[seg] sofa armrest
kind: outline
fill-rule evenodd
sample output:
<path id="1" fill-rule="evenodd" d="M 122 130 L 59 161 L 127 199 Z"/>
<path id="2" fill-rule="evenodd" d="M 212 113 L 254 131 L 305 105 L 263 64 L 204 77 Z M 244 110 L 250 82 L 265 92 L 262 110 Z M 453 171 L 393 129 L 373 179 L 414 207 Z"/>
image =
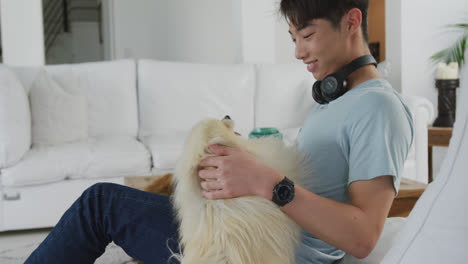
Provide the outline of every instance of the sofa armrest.
<path id="1" fill-rule="evenodd" d="M 5 66 L 1 66 L 0 69 L 0 169 L 13 166 L 20 160 L 30 148 L 31 144 L 31 117 L 28 96 L 24 88 L 11 70 Z"/>
<path id="2" fill-rule="evenodd" d="M 380 263 L 381 261 L 390 249 L 398 240 L 400 232 L 404 227 L 408 218 L 398 217 L 391 217 L 386 219 L 386 221 L 380 237 L 375 247 L 371 253 L 366 258 L 362 259 L 358 259 L 348 254 L 344 258 L 339 264 L 371 264 Z"/>
<path id="3" fill-rule="evenodd" d="M 434 116 L 434 108 L 431 102 L 426 98 L 419 96 L 414 96 L 402 95 L 403 100 L 409 108 L 412 114 L 414 125 L 414 139 L 412 149 L 414 149 L 414 155 L 416 175 L 410 175 L 411 179 L 425 183 L 428 183 L 428 126 L 433 122 Z"/>

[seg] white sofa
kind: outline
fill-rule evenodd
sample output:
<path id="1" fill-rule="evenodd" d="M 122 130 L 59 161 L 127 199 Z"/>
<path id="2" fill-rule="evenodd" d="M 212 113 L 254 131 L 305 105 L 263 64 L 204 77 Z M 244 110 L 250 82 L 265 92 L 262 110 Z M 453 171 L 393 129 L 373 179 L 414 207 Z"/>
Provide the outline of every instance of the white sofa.
<path id="1" fill-rule="evenodd" d="M 237 131 L 246 137 L 253 127 L 278 127 L 283 134 L 286 142 L 293 142 L 300 125 L 315 103 L 311 96 L 311 87 L 314 81 L 303 65 L 213 65 L 167 62 L 148 60 L 120 60 L 116 61 L 39 67 L 11 67 L 0 64 L 0 231 L 48 227 L 55 225 L 59 218 L 84 189 L 97 182 L 111 182 L 124 184 L 124 177 L 157 175 L 172 171 L 176 160 L 181 151 L 184 138 L 193 124 L 205 117 L 222 118 L 226 113 L 234 119 Z M 415 124 L 415 141 L 406 161 L 403 176 L 418 180 L 427 180 L 427 125 L 433 120 L 433 109 L 431 103 L 424 98 L 403 96 L 412 111 Z"/>

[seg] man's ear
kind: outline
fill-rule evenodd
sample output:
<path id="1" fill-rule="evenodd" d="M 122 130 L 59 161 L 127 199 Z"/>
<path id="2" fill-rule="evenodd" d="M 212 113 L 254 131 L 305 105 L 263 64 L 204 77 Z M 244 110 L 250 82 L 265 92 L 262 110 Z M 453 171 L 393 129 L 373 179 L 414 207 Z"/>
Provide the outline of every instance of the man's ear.
<path id="1" fill-rule="evenodd" d="M 362 23 L 362 13 L 360 9 L 356 8 L 351 8 L 345 16 L 345 22 L 346 28 L 345 28 L 349 34 L 354 34 L 354 33 L 359 31 Z"/>

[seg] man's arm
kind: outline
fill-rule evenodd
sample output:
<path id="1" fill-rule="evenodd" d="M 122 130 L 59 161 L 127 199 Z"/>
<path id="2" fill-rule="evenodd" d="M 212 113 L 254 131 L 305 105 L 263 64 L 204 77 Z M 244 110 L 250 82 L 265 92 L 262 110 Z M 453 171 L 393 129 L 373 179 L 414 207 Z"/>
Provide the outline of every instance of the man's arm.
<path id="1" fill-rule="evenodd" d="M 392 176 L 381 176 L 370 180 L 364 180 L 353 182 L 349 188 L 350 200 L 351 204 L 344 204 L 315 194 L 297 185 L 295 198 L 292 202 L 280 208 L 299 225 L 319 239 L 356 257 L 361 258 L 368 256 L 375 246 L 379 238 L 392 203 L 394 198 L 395 192 L 392 181 Z"/>
<path id="2" fill-rule="evenodd" d="M 351 183 L 349 187 L 350 204 L 341 203 L 315 194 L 297 185 L 294 200 L 281 208 L 285 213 L 306 230 L 321 240 L 358 258 L 364 258 L 371 252 L 378 240 L 393 200 L 395 193 L 391 176 L 382 176 L 369 180 L 361 180 Z M 243 150 L 213 144 L 210 148 L 212 152 L 220 156 L 208 157 L 201 161 L 199 175 L 203 180 L 201 184 L 203 196 L 208 199 L 224 199 L 244 196 L 257 195 L 272 200 L 272 193 L 274 186 L 284 178 L 280 173 L 259 163 L 252 155 Z"/>

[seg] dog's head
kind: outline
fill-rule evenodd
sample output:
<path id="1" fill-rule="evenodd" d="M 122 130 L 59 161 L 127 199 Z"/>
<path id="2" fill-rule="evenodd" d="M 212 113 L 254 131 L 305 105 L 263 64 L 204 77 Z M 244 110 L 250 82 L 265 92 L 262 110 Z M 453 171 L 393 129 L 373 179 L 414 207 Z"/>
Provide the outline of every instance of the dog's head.
<path id="1" fill-rule="evenodd" d="M 222 120 L 214 119 L 206 119 L 201 121 L 194 126 L 191 131 L 188 137 L 186 142 L 186 146 L 194 146 L 198 145 L 204 148 L 212 144 L 231 145 L 229 144 L 236 135 L 234 131 L 234 123 L 229 116 L 225 116 Z"/>
<path id="2" fill-rule="evenodd" d="M 198 165 L 201 160 L 206 157 L 213 154 L 208 147 L 213 144 L 219 144 L 232 147 L 236 146 L 236 143 L 239 138 L 234 131 L 234 122 L 227 116 L 221 120 L 217 119 L 205 119 L 197 123 L 191 130 L 185 141 L 184 150 L 182 155 L 178 162 L 176 169 L 176 180 L 186 175 L 197 175 Z M 197 176 L 193 178 L 199 179 Z"/>

